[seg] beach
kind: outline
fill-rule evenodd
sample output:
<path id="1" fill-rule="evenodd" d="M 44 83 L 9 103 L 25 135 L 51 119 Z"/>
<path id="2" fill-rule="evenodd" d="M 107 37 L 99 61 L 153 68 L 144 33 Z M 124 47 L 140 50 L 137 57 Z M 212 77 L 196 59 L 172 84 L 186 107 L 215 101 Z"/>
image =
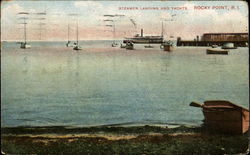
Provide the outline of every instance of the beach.
<path id="1" fill-rule="evenodd" d="M 67 127 L 30 127 L 8 128 L 2 128 L 2 151 L 8 154 L 146 154 L 159 154 L 157 155 L 166 154 L 214 154 L 218 155 L 223 154 L 246 154 L 248 147 L 248 133 L 241 135 L 228 135 L 209 132 L 203 127 L 180 126 L 172 128 L 155 126 L 135 126 L 131 127 L 107 126 L 100 126 L 98 127 L 81 128 Z"/>

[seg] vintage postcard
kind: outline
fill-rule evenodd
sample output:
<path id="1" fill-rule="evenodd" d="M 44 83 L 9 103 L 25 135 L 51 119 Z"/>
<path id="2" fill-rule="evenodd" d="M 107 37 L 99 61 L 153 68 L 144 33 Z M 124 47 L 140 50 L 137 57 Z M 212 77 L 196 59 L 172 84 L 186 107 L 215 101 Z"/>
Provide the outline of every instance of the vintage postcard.
<path id="1" fill-rule="evenodd" d="M 122 154 L 155 154 L 159 155 L 192 154 L 245 154 L 249 152 L 249 46 L 248 3 L 244 1 L 138 1 L 62 0 L 2 0 L 1 5 L 1 149 L 3 154 Z"/>

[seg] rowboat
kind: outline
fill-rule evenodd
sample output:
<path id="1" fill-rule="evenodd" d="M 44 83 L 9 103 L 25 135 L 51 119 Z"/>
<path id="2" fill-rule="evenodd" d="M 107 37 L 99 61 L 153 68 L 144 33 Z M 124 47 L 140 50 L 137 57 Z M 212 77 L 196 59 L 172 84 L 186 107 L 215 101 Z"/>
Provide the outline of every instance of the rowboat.
<path id="1" fill-rule="evenodd" d="M 231 101 L 217 100 L 212 100 L 208 101 L 205 101 L 203 105 L 200 104 L 195 102 L 190 102 L 190 106 L 198 107 L 202 108 L 203 113 L 205 118 L 204 123 L 205 127 L 209 129 L 210 131 L 231 134 L 242 134 L 248 131 L 249 127 L 249 110 L 245 108 L 230 102 Z"/>
<path id="2" fill-rule="evenodd" d="M 219 54 L 228 55 L 228 52 L 230 51 L 216 48 L 210 48 L 212 49 L 207 49 L 206 53 L 209 54 Z"/>

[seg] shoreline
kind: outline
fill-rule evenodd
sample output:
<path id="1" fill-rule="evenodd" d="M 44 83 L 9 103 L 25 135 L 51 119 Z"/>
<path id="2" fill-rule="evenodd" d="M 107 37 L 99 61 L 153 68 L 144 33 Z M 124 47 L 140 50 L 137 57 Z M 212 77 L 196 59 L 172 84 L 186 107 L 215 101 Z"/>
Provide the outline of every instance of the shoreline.
<path id="1" fill-rule="evenodd" d="M 27 126 L 7 127 L 1 127 L 2 133 L 3 134 L 17 134 L 15 135 L 22 134 L 31 134 L 29 133 L 36 134 L 59 133 L 61 134 L 82 133 L 94 133 L 98 132 L 123 133 L 144 133 L 151 132 L 166 133 L 170 133 L 178 131 L 179 132 L 193 131 L 197 132 L 197 130 L 201 131 L 202 130 L 202 126 L 190 125 L 183 125 L 175 124 L 173 125 L 109 125 L 89 126 L 84 127 L 78 126 Z"/>
<path id="2" fill-rule="evenodd" d="M 203 127 L 193 127 L 181 126 L 174 128 L 151 126 L 147 125 L 143 126 L 123 127 L 113 126 L 83 127 L 77 128 L 57 126 L 51 127 L 29 127 L 7 128 L 1 128 L 2 132 L 1 138 L 2 152 L 9 154 L 31 154 L 60 154 L 60 152 L 67 154 L 185 154 L 188 152 L 191 154 L 245 154 L 249 147 L 248 133 L 241 135 L 228 135 L 210 132 Z"/>

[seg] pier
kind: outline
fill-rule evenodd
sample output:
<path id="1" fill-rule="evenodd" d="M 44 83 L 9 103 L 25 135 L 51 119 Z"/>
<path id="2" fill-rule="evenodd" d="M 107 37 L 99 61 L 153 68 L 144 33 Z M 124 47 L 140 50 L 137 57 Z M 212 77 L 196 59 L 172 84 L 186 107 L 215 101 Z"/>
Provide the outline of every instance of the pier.
<path id="1" fill-rule="evenodd" d="M 177 46 L 207 46 L 216 45 L 221 46 L 226 43 L 235 43 L 233 44 L 237 47 L 244 47 L 248 46 L 248 33 L 205 33 L 201 38 L 201 40 L 199 40 L 199 36 L 198 36 L 193 40 L 182 40 L 179 36 L 177 39 Z"/>

